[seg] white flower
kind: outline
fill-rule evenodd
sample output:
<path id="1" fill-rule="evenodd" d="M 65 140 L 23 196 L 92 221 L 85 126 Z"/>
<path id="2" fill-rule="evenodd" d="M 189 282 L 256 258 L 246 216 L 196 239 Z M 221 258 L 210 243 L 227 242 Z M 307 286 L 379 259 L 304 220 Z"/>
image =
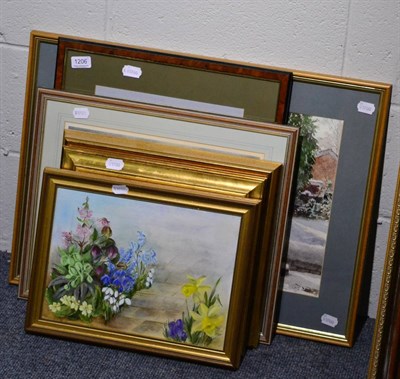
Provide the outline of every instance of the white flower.
<path id="1" fill-rule="evenodd" d="M 64 295 L 60 300 L 60 302 L 73 310 L 77 310 L 79 309 L 80 301 L 78 300 L 73 296 Z"/>
<path id="2" fill-rule="evenodd" d="M 85 317 L 86 316 L 90 316 L 92 314 L 93 308 L 91 304 L 89 304 L 85 301 L 80 305 L 79 309 Z"/>
<path id="3" fill-rule="evenodd" d="M 61 304 L 57 302 L 53 302 L 55 303 L 49 304 L 49 309 L 54 313 L 55 313 L 61 310 Z"/>
<path id="4" fill-rule="evenodd" d="M 152 286 L 154 279 L 154 270 L 153 268 L 149 270 L 146 280 L 145 286 L 148 288 Z"/>

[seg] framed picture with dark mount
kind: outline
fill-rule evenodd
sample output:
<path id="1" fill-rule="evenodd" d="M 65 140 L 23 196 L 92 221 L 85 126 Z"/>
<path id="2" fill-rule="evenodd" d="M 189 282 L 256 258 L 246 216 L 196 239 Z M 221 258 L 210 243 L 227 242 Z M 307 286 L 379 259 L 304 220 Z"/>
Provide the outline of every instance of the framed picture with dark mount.
<path id="1" fill-rule="evenodd" d="M 299 128 L 302 142 L 293 199 L 293 209 L 289 218 L 288 237 L 282 280 L 277 332 L 283 334 L 346 346 L 353 345 L 358 323 L 358 316 L 362 317 L 364 288 L 368 285 L 368 276 L 364 271 L 373 254 L 373 241 L 376 225 L 378 203 L 392 85 L 309 73 L 295 72 L 289 111 L 289 124 Z"/>

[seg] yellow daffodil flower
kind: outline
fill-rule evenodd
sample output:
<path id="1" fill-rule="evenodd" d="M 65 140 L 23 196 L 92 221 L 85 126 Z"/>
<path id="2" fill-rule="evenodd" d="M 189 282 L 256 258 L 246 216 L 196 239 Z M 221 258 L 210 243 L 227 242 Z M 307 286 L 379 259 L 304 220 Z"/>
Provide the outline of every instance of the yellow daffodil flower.
<path id="1" fill-rule="evenodd" d="M 202 282 L 207 278 L 204 276 L 202 276 L 197 279 L 189 275 L 187 275 L 189 282 L 183 285 L 181 289 L 181 291 L 186 298 L 187 298 L 193 295 L 195 297 L 200 297 L 203 293 L 211 288 L 210 286 L 206 285 L 202 285 Z"/>
<path id="2" fill-rule="evenodd" d="M 204 332 L 208 337 L 215 338 L 217 335 L 218 329 L 223 323 L 224 317 L 221 313 L 221 308 L 219 305 L 215 304 L 209 307 L 208 307 L 203 303 L 199 305 L 198 312 L 189 312 L 194 320 L 192 328 L 192 332 Z"/>

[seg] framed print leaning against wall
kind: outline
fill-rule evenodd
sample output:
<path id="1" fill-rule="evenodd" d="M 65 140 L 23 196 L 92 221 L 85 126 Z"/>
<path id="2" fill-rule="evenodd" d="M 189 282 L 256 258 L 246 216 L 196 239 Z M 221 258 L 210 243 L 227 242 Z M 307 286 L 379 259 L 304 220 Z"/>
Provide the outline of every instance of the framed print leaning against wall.
<path id="1" fill-rule="evenodd" d="M 45 169 L 32 279 L 26 319 L 26 331 L 135 350 L 234 368 L 238 368 L 247 346 L 247 337 L 251 320 L 251 294 L 256 284 L 251 274 L 257 259 L 255 242 L 257 238 L 260 200 L 215 194 L 207 192 L 112 178 L 103 175 L 85 174 L 68 170 Z"/>
<path id="2" fill-rule="evenodd" d="M 37 87 L 46 88 L 50 89 L 54 88 L 54 84 L 56 68 L 57 49 L 58 37 L 54 34 L 43 32 L 32 32 L 30 40 L 26 87 L 24 111 L 20 152 L 19 175 L 16 198 L 16 205 L 14 217 L 13 237 L 11 253 L 12 251 L 9 273 L 9 282 L 12 284 L 18 284 L 22 262 L 21 258 L 23 249 L 20 244 L 23 238 L 24 231 L 23 228 L 27 206 L 26 201 L 29 192 L 28 183 L 23 179 L 29 176 L 30 164 L 30 159 L 33 148 L 31 135 L 33 134 L 34 112 L 36 107 L 37 93 Z"/>
<path id="3" fill-rule="evenodd" d="M 290 106 L 289 122 L 299 127 L 302 143 L 293 212 L 290 228 L 280 304 L 278 333 L 349 346 L 354 343 L 357 317 L 363 314 L 362 303 L 367 283 L 362 280 L 366 260 L 371 259 L 373 238 L 377 219 L 377 209 L 391 91 L 391 85 L 296 72 Z"/>

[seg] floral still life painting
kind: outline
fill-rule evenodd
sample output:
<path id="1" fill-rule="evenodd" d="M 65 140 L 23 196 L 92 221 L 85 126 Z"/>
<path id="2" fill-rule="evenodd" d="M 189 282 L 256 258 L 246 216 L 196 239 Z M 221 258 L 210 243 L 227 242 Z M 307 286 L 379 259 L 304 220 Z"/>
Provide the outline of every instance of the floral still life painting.
<path id="1" fill-rule="evenodd" d="M 86 325 L 91 328 L 120 332 L 170 342 L 222 350 L 224 345 L 226 328 L 240 224 L 240 218 L 227 214 L 139 200 L 59 188 L 55 206 L 43 310 L 47 318 L 71 325 Z"/>
<path id="2" fill-rule="evenodd" d="M 131 241 L 128 248 L 118 247 L 116 242 L 112 237 L 111 221 L 104 217 L 95 217 L 89 205 L 89 197 L 78 209 L 77 223 L 75 231 L 62 231 L 63 245 L 57 247 L 59 262 L 52 267 L 51 278 L 46 291 L 46 297 L 50 310 L 58 317 L 65 317 L 72 320 L 80 320 L 88 322 L 97 317 L 103 318 L 107 323 L 127 306 L 131 305 L 131 299 L 137 292 L 151 287 L 157 261 L 156 252 L 152 249 L 145 249 L 146 237 L 142 231 L 138 231 L 137 241 Z"/>
<path id="3" fill-rule="evenodd" d="M 182 314 L 182 318 L 167 323 L 164 327 L 164 336 L 168 339 L 178 342 L 187 342 L 195 345 L 204 346 L 208 346 L 221 332 L 225 317 L 222 304 L 219 296 L 216 291 L 221 278 L 217 280 L 213 287 L 203 284 L 206 278 L 205 275 L 197 278 L 187 275 L 188 282 L 182 286 L 181 291 L 186 299 L 186 310 Z"/>

